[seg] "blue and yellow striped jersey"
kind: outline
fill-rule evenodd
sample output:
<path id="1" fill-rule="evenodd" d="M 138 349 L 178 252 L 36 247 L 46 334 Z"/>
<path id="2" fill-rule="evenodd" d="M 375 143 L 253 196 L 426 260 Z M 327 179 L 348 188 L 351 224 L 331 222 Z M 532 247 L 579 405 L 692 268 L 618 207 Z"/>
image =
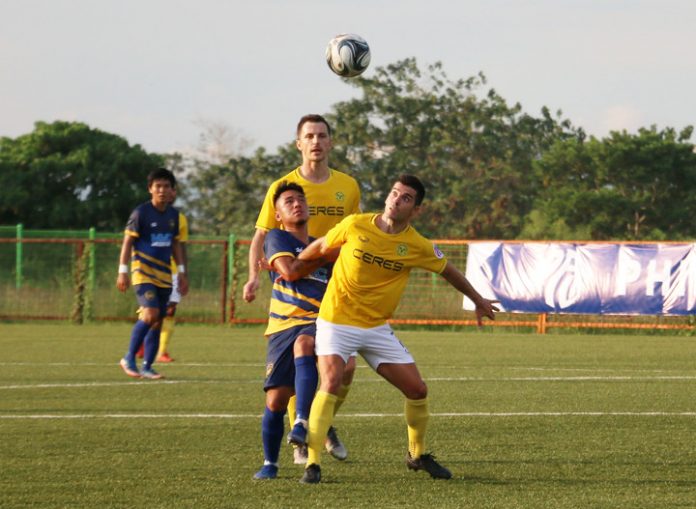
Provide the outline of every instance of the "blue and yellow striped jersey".
<path id="1" fill-rule="evenodd" d="M 172 246 L 175 239 L 179 240 L 180 234 L 179 211 L 170 205 L 164 212 L 158 211 L 149 201 L 138 206 L 132 213 L 126 226 L 125 233 L 135 238 L 131 261 L 131 268 L 133 284 L 151 283 L 159 287 L 168 288 L 172 287 L 172 272 L 171 268 Z"/>
<path id="2" fill-rule="evenodd" d="M 269 271 L 272 287 L 272 291 L 269 308 L 269 314 L 268 325 L 264 335 L 271 335 L 294 326 L 307 324 L 316 321 L 321 301 L 324 295 L 331 272 L 331 265 L 320 268 L 304 278 L 291 282 L 280 279 L 277 281 L 279 274 L 273 270 Z M 266 236 L 264 244 L 264 254 L 270 265 L 276 259 L 283 256 L 296 257 L 306 246 L 303 242 L 294 237 L 291 233 L 278 229 L 271 229 Z"/>

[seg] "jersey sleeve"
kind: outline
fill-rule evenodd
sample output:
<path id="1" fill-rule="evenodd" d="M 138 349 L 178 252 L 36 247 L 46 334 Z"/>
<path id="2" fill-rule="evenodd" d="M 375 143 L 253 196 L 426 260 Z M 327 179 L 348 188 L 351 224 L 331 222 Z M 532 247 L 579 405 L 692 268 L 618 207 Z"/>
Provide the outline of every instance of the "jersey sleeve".
<path id="1" fill-rule="evenodd" d="M 278 184 L 278 180 L 269 186 L 256 222 L 255 227 L 266 231 L 279 227 L 275 217 L 275 208 L 273 202 L 273 196 Z"/>
<path id="2" fill-rule="evenodd" d="M 327 247 L 332 248 L 340 246 L 346 242 L 346 235 L 348 230 L 353 223 L 356 216 L 352 215 L 346 217 L 328 231 L 325 237 L 325 243 Z"/>
<path id="3" fill-rule="evenodd" d="M 287 244 L 284 239 L 285 233 L 281 230 L 273 228 L 269 231 L 264 241 L 264 254 L 269 264 L 271 264 L 276 259 L 283 256 L 295 257 L 295 253 L 292 251 L 292 247 Z"/>
<path id="4" fill-rule="evenodd" d="M 189 238 L 188 222 L 185 215 L 179 212 L 179 232 L 176 237 L 178 241 L 183 243 L 188 242 Z"/>
<path id="5" fill-rule="evenodd" d="M 131 214 L 126 225 L 125 234 L 136 238 L 140 237 L 140 211 L 137 207 Z"/>
<path id="6" fill-rule="evenodd" d="M 353 182 L 354 190 L 352 194 L 353 198 L 353 202 L 349 206 L 349 214 L 356 214 L 361 212 L 360 204 L 361 200 L 361 193 L 360 188 L 356 180 L 352 178 Z"/>
<path id="7" fill-rule="evenodd" d="M 422 250 L 422 256 L 419 261 L 418 266 L 426 270 L 440 274 L 445 268 L 447 264 L 447 260 L 444 254 L 437 246 L 437 245 L 426 239 L 423 239 Z"/>

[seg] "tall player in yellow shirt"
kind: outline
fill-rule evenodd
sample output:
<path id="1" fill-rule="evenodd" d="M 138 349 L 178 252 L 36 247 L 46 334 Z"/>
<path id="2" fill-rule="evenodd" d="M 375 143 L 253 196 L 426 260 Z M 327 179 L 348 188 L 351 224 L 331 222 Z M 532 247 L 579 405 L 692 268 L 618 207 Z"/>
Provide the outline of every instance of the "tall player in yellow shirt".
<path id="1" fill-rule="evenodd" d="M 484 298 L 475 290 L 461 272 L 448 262 L 440 250 L 411 226 L 410 222 L 419 212 L 426 189 L 417 177 L 403 174 L 394 184 L 385 202 L 382 214 L 359 214 L 348 217 L 328 232 L 326 236 L 313 242 L 297 258 L 298 265 L 325 255 L 340 247 L 340 253 L 320 308 L 315 343 L 321 382 L 310 411 L 308 463 L 301 482 L 318 483 L 321 479 L 320 459 L 322 438 L 333 420 L 333 410 L 345 365 L 351 353 L 357 351 L 374 370 L 404 394 L 408 439 L 407 467 L 413 470 L 425 470 L 434 478 L 450 479 L 451 472 L 437 463 L 432 455 L 425 452 L 425 435 L 428 418 L 427 388 L 410 353 L 398 339 L 387 322 L 397 307 L 412 268 L 420 268 L 438 273 L 454 287 L 475 302 L 479 324 L 484 316 L 494 320 L 495 302 Z"/>
<path id="2" fill-rule="evenodd" d="M 263 245 L 268 231 L 274 228 L 282 228 L 282 224 L 277 220 L 273 200 L 278 185 L 283 182 L 291 182 L 299 184 L 304 190 L 310 213 L 309 235 L 316 238 L 325 235 L 329 229 L 349 215 L 360 212 L 360 191 L 357 181 L 348 175 L 329 167 L 329 157 L 332 146 L 332 130 L 326 119 L 320 115 L 310 114 L 304 116 L 299 120 L 296 130 L 296 145 L 302 157 L 302 164 L 273 183 L 268 190 L 256 223 L 256 230 L 250 246 L 249 257 L 249 278 L 243 289 L 243 297 L 246 302 L 251 302 L 255 299 L 259 284 L 259 262 L 263 257 Z M 355 360 L 353 356 L 346 367 L 342 383 L 338 391 L 337 411 L 349 391 L 355 368 Z M 326 447 L 333 456 L 341 460 L 346 459 L 347 453 L 332 427 L 328 431 Z M 288 407 L 288 415 L 292 427 L 294 421 L 294 397 Z M 296 450 L 296 463 L 302 463 L 306 461 L 302 450 Z"/>

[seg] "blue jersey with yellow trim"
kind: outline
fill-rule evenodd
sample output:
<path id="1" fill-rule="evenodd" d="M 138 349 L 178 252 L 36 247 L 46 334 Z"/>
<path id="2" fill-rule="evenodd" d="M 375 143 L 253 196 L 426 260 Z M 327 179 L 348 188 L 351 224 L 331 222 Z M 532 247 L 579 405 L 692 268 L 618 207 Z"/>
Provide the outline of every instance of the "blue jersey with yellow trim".
<path id="1" fill-rule="evenodd" d="M 331 264 L 319 268 L 309 275 L 292 282 L 278 279 L 279 273 L 270 269 L 269 274 L 272 285 L 272 292 L 270 301 L 268 325 L 265 334 L 270 335 L 295 326 L 315 322 L 318 315 L 320 304 L 326 290 L 327 284 L 331 274 Z M 290 256 L 294 258 L 306 247 L 304 243 L 285 230 L 273 229 L 267 233 L 264 243 L 264 254 L 270 265 L 276 259 L 283 256 Z"/>
<path id="2" fill-rule="evenodd" d="M 179 238 L 180 232 L 179 211 L 170 205 L 162 212 L 156 209 L 150 201 L 140 205 L 132 212 L 125 229 L 125 233 L 135 238 L 132 254 L 131 265 L 133 284 L 151 283 L 159 287 L 168 288 L 172 287 L 172 273 L 171 266 L 172 248 L 174 240 Z"/>

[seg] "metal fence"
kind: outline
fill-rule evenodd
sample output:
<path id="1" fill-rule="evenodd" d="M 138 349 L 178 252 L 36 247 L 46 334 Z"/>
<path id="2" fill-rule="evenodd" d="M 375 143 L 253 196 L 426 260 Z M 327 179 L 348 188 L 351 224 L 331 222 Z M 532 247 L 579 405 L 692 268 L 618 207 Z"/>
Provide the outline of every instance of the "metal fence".
<path id="1" fill-rule="evenodd" d="M 0 320 L 70 320 L 78 323 L 103 320 L 134 320 L 137 305 L 132 292 L 119 293 L 115 285 L 122 234 L 99 233 L 92 229 L 85 231 L 24 230 L 18 226 L 0 227 L 0 312 Z M 249 240 L 230 237 L 191 237 L 187 245 L 190 291 L 177 309 L 178 321 L 227 324 L 266 323 L 271 286 L 269 277 L 264 277 L 255 302 L 245 303 L 242 298 L 242 288 L 247 278 Z M 473 313 L 462 311 L 462 296 L 441 277 L 426 271 L 416 270 L 411 273 L 409 283 L 392 322 L 396 323 L 429 326 L 476 326 Z M 555 328 L 631 329 L 652 330 L 694 330 L 693 317 L 564 315 L 528 314 L 500 314 L 495 322 L 486 322 L 486 326 L 510 327 L 544 333 Z M 460 240 L 436 240 L 448 259 L 464 271 L 468 242 Z"/>

